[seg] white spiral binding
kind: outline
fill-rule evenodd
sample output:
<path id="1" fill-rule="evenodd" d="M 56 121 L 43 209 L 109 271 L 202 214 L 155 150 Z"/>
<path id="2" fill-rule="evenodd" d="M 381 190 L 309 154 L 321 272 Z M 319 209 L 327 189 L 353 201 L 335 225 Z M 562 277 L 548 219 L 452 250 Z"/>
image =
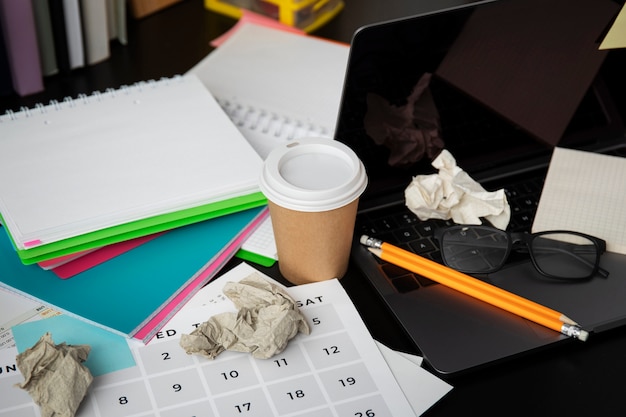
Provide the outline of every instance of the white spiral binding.
<path id="1" fill-rule="evenodd" d="M 331 133 L 327 127 L 315 125 L 309 122 L 294 118 L 287 115 L 274 113 L 248 105 L 243 105 L 230 100 L 216 98 L 217 101 L 228 116 L 239 129 L 245 131 L 247 130 L 275 137 L 277 139 L 293 140 L 295 138 L 310 136 L 329 136 Z"/>
<path id="2" fill-rule="evenodd" d="M 164 85 L 168 85 L 174 82 L 182 82 L 185 78 L 180 75 L 168 78 L 166 77 L 156 80 L 141 81 L 130 85 L 123 85 L 116 89 L 112 88 L 108 88 L 102 92 L 97 90 L 87 94 L 82 93 L 77 95 L 76 98 L 66 97 L 61 100 L 52 99 L 48 104 L 37 103 L 31 108 L 23 106 L 18 111 L 6 110 L 5 114 L 0 115 L 0 123 L 17 120 L 23 118 L 28 118 L 38 114 L 45 114 L 51 111 L 59 111 L 75 107 L 78 105 L 86 105 L 92 102 L 115 98 L 119 94 L 123 94 L 127 95 L 131 94 L 140 93 L 145 90 L 155 88 Z"/>

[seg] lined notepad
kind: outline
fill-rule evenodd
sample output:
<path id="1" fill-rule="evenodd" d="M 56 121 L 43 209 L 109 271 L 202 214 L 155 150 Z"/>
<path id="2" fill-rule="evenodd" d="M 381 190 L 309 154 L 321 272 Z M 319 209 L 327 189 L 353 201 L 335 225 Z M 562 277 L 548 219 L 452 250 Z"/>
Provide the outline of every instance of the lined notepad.
<path id="1" fill-rule="evenodd" d="M 562 148 L 555 148 L 549 168 L 533 225 L 533 232 L 548 230 L 571 230 L 586 233 L 606 240 L 608 251 L 626 254 L 626 217 L 624 211 L 626 204 L 626 158 L 599 154 Z"/>
<path id="2" fill-rule="evenodd" d="M 0 214 L 23 263 L 32 263 L 157 232 L 264 204 L 265 200 L 258 188 L 258 175 L 263 161 L 221 109 L 213 97 L 195 76 L 188 75 L 147 82 L 0 116 Z"/>

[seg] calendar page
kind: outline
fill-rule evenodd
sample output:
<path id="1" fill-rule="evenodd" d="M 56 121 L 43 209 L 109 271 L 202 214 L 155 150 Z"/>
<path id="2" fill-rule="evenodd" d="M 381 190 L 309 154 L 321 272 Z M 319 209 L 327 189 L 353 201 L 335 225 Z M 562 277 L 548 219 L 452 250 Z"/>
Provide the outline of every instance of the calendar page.
<path id="1" fill-rule="evenodd" d="M 241 264 L 199 292 L 157 335 L 147 346 L 129 340 L 129 346 L 136 365 L 96 377 L 76 416 L 83 417 L 136 417 L 151 416 L 174 417 L 259 417 L 277 416 L 320 417 L 358 417 L 413 416 L 414 412 L 349 298 L 337 280 L 333 280 L 287 288 L 288 292 L 297 302 L 312 329 L 310 335 L 298 334 L 284 351 L 269 359 L 256 359 L 247 353 L 225 351 L 213 360 L 186 354 L 179 344 L 180 335 L 191 331 L 214 314 L 236 310 L 231 301 L 222 294 L 222 286 L 229 281 L 239 281 L 257 270 L 246 264 Z M 23 380 L 19 372 L 9 376 L 0 374 L 0 417 L 40 417 L 39 410 L 26 392 L 12 385 Z"/>

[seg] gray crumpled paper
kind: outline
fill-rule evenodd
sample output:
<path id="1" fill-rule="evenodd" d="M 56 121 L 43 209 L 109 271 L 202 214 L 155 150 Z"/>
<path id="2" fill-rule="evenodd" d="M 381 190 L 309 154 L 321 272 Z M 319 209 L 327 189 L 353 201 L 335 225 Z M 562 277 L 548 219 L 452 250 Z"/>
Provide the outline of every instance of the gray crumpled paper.
<path id="1" fill-rule="evenodd" d="M 505 230 L 510 220 L 510 208 L 503 189 L 492 192 L 487 191 L 456 164 L 456 160 L 445 148 L 431 164 L 438 170 L 438 174 L 415 176 L 405 191 L 405 198 L 407 207 L 418 216 L 420 220 L 439 219 L 446 220 L 450 219 L 459 224 L 481 224 L 481 217 L 489 221 L 493 226 Z"/>
<path id="2" fill-rule="evenodd" d="M 254 273 L 238 282 L 227 282 L 222 292 L 237 306 L 238 313 L 228 312 L 215 315 L 199 326 L 190 334 L 182 334 L 180 341 L 181 347 L 189 354 L 200 354 L 212 359 L 225 350 L 241 352 L 250 352 L 254 358 L 267 359 L 284 350 L 290 340 L 299 332 L 310 334 L 309 324 L 296 305 L 295 301 L 280 287 L 262 278 L 259 274 Z"/>
<path id="3" fill-rule="evenodd" d="M 73 417 L 93 380 L 91 373 L 82 363 L 86 360 L 91 348 L 87 345 L 68 345 L 64 343 L 55 345 L 50 334 L 46 333 L 34 346 L 17 355 L 16 359 L 17 365 L 25 380 L 21 384 L 17 384 L 20 388 L 25 389 L 40 407 L 42 417 Z"/>

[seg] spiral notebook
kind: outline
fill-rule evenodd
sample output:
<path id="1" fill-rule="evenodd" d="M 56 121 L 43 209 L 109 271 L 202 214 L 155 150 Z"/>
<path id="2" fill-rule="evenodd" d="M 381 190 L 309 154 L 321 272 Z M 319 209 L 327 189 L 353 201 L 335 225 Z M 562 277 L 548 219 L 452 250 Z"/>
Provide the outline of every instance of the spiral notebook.
<path id="1" fill-rule="evenodd" d="M 310 36 L 306 36 L 260 25 L 248 23 L 243 25 L 216 49 L 187 73 L 197 75 L 261 157 L 265 158 L 272 148 L 286 141 L 308 136 L 333 138 L 349 50 L 347 45 Z"/>
<path id="2" fill-rule="evenodd" d="M 5 227 L 22 262 L 29 264 L 158 232 L 262 205 L 266 202 L 258 187 L 257 177 L 263 161 L 230 120 L 197 77 L 187 75 L 138 84 L 68 100 L 0 116 L 0 220 Z"/>

